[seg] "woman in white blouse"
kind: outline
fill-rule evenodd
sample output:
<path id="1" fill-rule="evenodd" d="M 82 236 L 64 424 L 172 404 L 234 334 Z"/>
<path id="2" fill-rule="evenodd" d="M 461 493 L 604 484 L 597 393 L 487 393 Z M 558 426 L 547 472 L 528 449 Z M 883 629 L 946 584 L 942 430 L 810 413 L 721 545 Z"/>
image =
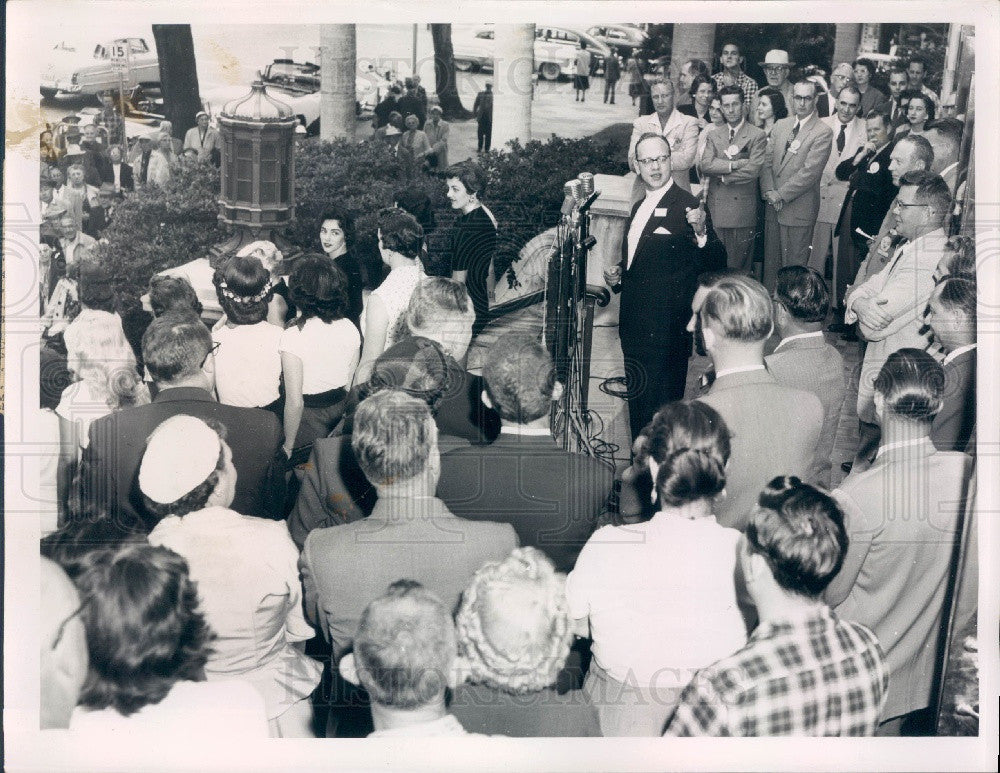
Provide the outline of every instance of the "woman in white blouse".
<path id="1" fill-rule="evenodd" d="M 399 338 L 398 324 L 418 283 L 425 275 L 419 258 L 423 244 L 423 229 L 413 216 L 398 208 L 380 210 L 378 217 L 378 243 L 383 261 L 390 267 L 390 273 L 371 294 L 361 319 L 364 336 L 364 346 L 355 379 L 356 384 L 366 382 L 376 358 Z"/>
<path id="2" fill-rule="evenodd" d="M 289 277 L 289 297 L 298 313 L 281 335 L 279 346 L 285 390 L 284 425 L 285 438 L 284 449 L 294 465 L 306 460 L 314 440 L 327 436 L 341 418 L 358 362 L 361 342 L 358 330 L 346 316 L 348 305 L 346 276 L 331 260 L 315 254 L 308 254 L 298 259 Z"/>
<path id="3" fill-rule="evenodd" d="M 592 535 L 567 578 L 566 592 L 571 616 L 577 620 L 577 634 L 591 637 L 593 657 L 584 688 L 597 707 L 603 736 L 660 736 L 676 708 L 681 692 L 697 671 L 738 650 L 746 641 L 747 631 L 737 593 L 736 574 L 739 531 L 721 526 L 713 515 L 713 501 L 725 490 L 725 468 L 730 452 L 729 430 L 716 410 L 697 402 L 664 405 L 637 441 L 637 458 L 625 482 L 649 474 L 659 501 L 659 511 L 648 521 L 632 525 L 603 527 Z"/>

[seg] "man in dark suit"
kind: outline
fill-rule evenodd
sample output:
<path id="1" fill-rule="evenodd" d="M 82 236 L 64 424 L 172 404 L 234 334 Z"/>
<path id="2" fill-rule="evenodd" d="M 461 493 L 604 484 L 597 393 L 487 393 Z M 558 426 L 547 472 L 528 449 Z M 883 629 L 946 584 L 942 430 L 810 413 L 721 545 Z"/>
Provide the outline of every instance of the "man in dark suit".
<path id="1" fill-rule="evenodd" d="M 134 191 L 135 183 L 132 167 L 123 161 L 122 152 L 121 148 L 117 146 L 112 146 L 109 151 L 109 158 L 111 169 L 111 177 L 110 181 L 114 186 L 115 191 L 120 197 L 123 193 Z"/>
<path id="2" fill-rule="evenodd" d="M 766 368 L 763 355 L 764 346 L 772 331 L 772 301 L 763 285 L 746 276 L 729 276 L 718 281 L 706 294 L 699 313 L 704 345 L 714 365 L 716 377 L 707 394 L 697 398 L 719 412 L 731 434 L 731 453 L 726 472 L 726 497 L 716 502 L 714 511 L 719 523 L 730 528 L 744 529 L 762 488 L 777 475 L 793 475 L 805 479 L 812 465 L 822 426 L 823 409 L 819 399 L 812 393 L 782 385 Z"/>
<path id="3" fill-rule="evenodd" d="M 872 112 L 865 119 L 867 142 L 859 148 L 853 158 L 842 162 L 834 169 L 837 179 L 850 181 L 834 234 L 839 237 L 833 302 L 842 308 L 847 285 L 853 282 L 861 262 L 868 250 L 869 241 L 857 229 L 872 237 L 877 234 L 883 220 L 898 190 L 889 171 L 891 147 L 885 113 Z"/>
<path id="4" fill-rule="evenodd" d="M 889 96 L 880 109 L 886 114 L 890 131 L 906 122 L 906 106 L 902 96 L 908 87 L 908 79 L 907 72 L 901 68 L 895 68 L 890 71 L 888 83 L 889 91 Z"/>
<path id="5" fill-rule="evenodd" d="M 176 414 L 188 414 L 202 419 L 213 418 L 225 427 L 238 477 L 232 509 L 242 514 L 270 518 L 281 518 L 285 489 L 284 474 L 287 461 L 281 450 L 283 434 L 276 416 L 268 411 L 223 405 L 215 401 L 213 347 L 207 328 L 197 317 L 169 314 L 156 318 L 143 335 L 143 359 L 159 390 L 152 404 L 120 410 L 93 422 L 89 434 L 89 444 L 83 455 L 81 481 L 84 500 L 102 509 L 125 530 L 147 532 L 155 525 L 144 509 L 136 478 L 148 435 L 165 419 Z"/>
<path id="6" fill-rule="evenodd" d="M 561 398 L 563 387 L 555 379 L 551 356 L 533 337 L 512 332 L 500 338 L 492 347 L 482 370 L 485 381 L 484 399 L 498 410 L 502 422 L 501 435 L 492 445 L 461 448 L 443 454 L 437 496 L 459 517 L 471 520 L 504 522 L 513 525 L 522 546 L 534 546 L 546 553 L 560 572 L 571 572 L 579 553 L 593 531 L 614 483 L 612 469 L 593 458 L 563 450 L 552 438 L 549 426 L 550 405 Z"/>
<path id="7" fill-rule="evenodd" d="M 706 216 L 697 199 L 674 183 L 671 174 L 671 149 L 666 139 L 656 132 L 641 135 L 635 146 L 635 159 L 646 194 L 632 209 L 623 240 L 621 263 L 604 271 L 604 279 L 614 291 L 621 292 L 619 331 L 624 358 L 629 397 L 630 426 L 633 438 L 637 437 L 661 404 L 683 398 L 691 340 L 686 328 L 698 275 L 702 271 L 708 239 Z"/>
<path id="8" fill-rule="evenodd" d="M 930 437 L 935 447 L 942 451 L 962 451 L 975 455 L 976 395 L 976 342 L 977 302 L 975 277 L 967 274 L 945 276 L 935 289 L 930 300 L 927 320 L 935 339 L 946 353 L 943 365 L 945 384 L 942 408 L 935 417 L 931 429 Z"/>

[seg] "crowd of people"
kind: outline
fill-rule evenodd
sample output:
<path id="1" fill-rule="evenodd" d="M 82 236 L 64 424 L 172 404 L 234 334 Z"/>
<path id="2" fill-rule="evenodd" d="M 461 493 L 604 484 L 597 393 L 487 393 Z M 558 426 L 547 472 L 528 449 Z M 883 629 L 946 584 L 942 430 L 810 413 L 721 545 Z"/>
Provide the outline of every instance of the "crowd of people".
<path id="1" fill-rule="evenodd" d="M 58 507 L 43 529 L 41 718 L 43 728 L 68 728 L 88 739 L 209 732 L 214 737 L 713 736 L 931 734 L 942 630 L 952 616 L 958 629 L 976 614 L 975 547 L 957 571 L 958 540 L 974 531 L 976 277 L 973 247 L 949 236 L 961 174 L 955 172 L 961 126 L 920 118 L 931 98 L 909 93 L 911 122 L 894 128 L 869 79 L 834 68 L 841 77 L 829 99 L 811 79 L 785 84 L 785 52 L 769 52 L 764 89 L 739 72 L 739 47 L 722 48 L 722 72 L 710 77 L 705 66 L 685 64 L 689 110 L 674 109 L 674 84 L 652 85 L 653 113 L 636 121 L 628 158 L 646 191 L 626 223 L 621 262 L 604 277 L 620 295 L 632 453 L 617 476 L 598 458 L 565 450 L 550 431 L 564 389 L 549 351 L 533 334 L 507 333 L 489 345 L 480 375 L 467 371 L 471 340 L 489 320 L 497 221 L 484 203 L 485 183 L 477 165 L 441 167 L 449 202 L 459 215 L 448 240 L 448 276 L 428 275 L 424 227 L 405 206 L 377 213 L 378 271 L 356 255 L 351 214 L 332 201 L 316 224 L 318 250 L 285 258 L 272 242 L 257 241 L 218 261 L 212 280 L 223 317 L 205 322 L 197 295 L 185 278 L 154 276 L 148 289 L 152 316 L 136 352 L 125 337 L 98 244 L 82 238 L 96 211 L 87 199 L 87 163 L 70 162 L 42 276 L 42 402 L 61 449 L 51 472 Z M 833 488 L 834 441 L 849 384 L 839 349 L 826 339 L 832 313 L 868 342 L 857 388 L 862 438 L 850 475 Z M 412 163 L 446 163 L 425 132 L 440 115 L 412 83 L 396 150 Z M 125 190 L 121 151 L 107 153 L 109 195 L 141 195 L 142 186 L 157 185 L 152 161 L 132 170 L 136 192 Z M 689 358 L 694 351 L 712 361 L 698 394 L 684 394 Z M 213 162 L 207 126 L 189 131 L 192 164 Z M 843 289 L 836 290 L 846 249 L 860 264 Z M 753 276 L 755 239 L 764 232 L 764 270 Z M 154 152 L 168 157 L 175 142 L 168 127 Z"/>

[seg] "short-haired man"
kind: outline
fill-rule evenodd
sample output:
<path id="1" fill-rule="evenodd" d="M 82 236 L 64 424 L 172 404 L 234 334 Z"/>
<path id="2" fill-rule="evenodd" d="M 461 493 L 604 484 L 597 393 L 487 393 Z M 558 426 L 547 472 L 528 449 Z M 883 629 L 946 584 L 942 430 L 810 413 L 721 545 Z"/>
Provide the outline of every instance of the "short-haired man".
<path id="1" fill-rule="evenodd" d="M 976 277 L 970 274 L 946 275 L 936 287 L 930 299 L 927 321 L 935 339 L 946 353 L 942 364 L 945 378 L 945 384 L 942 408 L 935 417 L 931 430 L 931 439 L 937 449 L 947 451 L 955 450 L 975 454 L 976 396 L 976 336 L 977 308 Z"/>
<path id="2" fill-rule="evenodd" d="M 881 108 L 888 116 L 890 127 L 894 129 L 906 121 L 906 108 L 901 97 L 908 88 L 908 78 L 906 70 L 899 68 L 894 68 L 890 70 L 888 82 L 889 96 Z"/>
<path id="3" fill-rule="evenodd" d="M 677 102 L 678 106 L 682 106 L 686 104 L 691 104 L 690 89 L 696 77 L 701 76 L 706 78 L 710 77 L 710 70 L 707 64 L 703 60 L 694 58 L 686 60 L 681 66 L 678 75 L 678 97 Z"/>
<path id="4" fill-rule="evenodd" d="M 951 197 L 947 186 L 941 178 L 928 172 L 914 171 L 903 175 L 894 210 L 896 229 L 905 241 L 895 248 L 887 265 L 880 271 L 854 287 L 847 296 L 845 322 L 850 325 L 858 321 L 860 334 L 867 341 L 858 390 L 857 409 L 862 439 L 854 466 L 866 466 L 871 460 L 872 442 L 880 436 L 875 415 L 873 385 L 876 376 L 891 353 L 905 347 L 925 349 L 928 341 L 921 331 L 921 316 L 934 288 L 933 275 L 947 247 L 947 235 L 944 229 L 945 219 L 950 211 Z"/>
<path id="5" fill-rule="evenodd" d="M 640 172 L 635 157 L 637 143 L 642 136 L 648 133 L 660 134 L 670 146 L 672 176 L 675 183 L 684 190 L 690 192 L 691 188 L 689 170 L 694 165 L 699 131 L 697 120 L 675 109 L 675 91 L 672 81 L 661 79 L 651 83 L 650 94 L 654 108 L 653 114 L 641 116 L 633 121 L 632 133 L 629 142 L 628 163 L 633 172 Z"/>
<path id="6" fill-rule="evenodd" d="M 144 362 L 159 391 L 151 404 L 120 410 L 91 423 L 88 445 L 83 454 L 81 480 L 85 500 L 105 509 L 113 520 L 126 530 L 147 532 L 156 524 L 145 509 L 136 481 L 146 439 L 163 420 L 178 414 L 187 414 L 203 419 L 214 419 L 226 428 L 238 477 L 232 508 L 241 514 L 278 519 L 284 516 L 285 476 L 286 460 L 281 449 L 282 433 L 276 414 L 261 409 L 236 407 L 218 403 L 213 396 L 214 384 L 213 344 L 208 330 L 198 317 L 166 314 L 152 321 L 143 336 L 142 349 Z"/>
<path id="7" fill-rule="evenodd" d="M 483 90 L 478 93 L 474 101 L 473 112 L 477 120 L 477 153 L 489 152 L 491 148 L 494 95 L 492 89 L 492 83 L 486 82 Z"/>
<path id="8" fill-rule="evenodd" d="M 839 418 L 846 394 L 844 361 L 839 351 L 825 340 L 823 332 L 824 323 L 830 309 L 830 298 L 826 283 L 816 270 L 801 265 L 780 269 L 774 296 L 774 314 L 775 328 L 781 340 L 773 352 L 764 358 L 767 368 L 780 384 L 810 392 L 819 399 L 823 409 L 823 422 L 812 466 L 806 476 L 807 481 L 829 488 L 831 484 L 832 455 Z"/>
<path id="9" fill-rule="evenodd" d="M 924 81 L 927 73 L 925 60 L 919 56 L 913 56 L 907 63 L 906 76 L 907 74 L 907 89 L 919 91 L 929 98 L 933 101 L 935 108 L 939 107 L 940 101 L 937 93 L 925 85 Z"/>
<path id="10" fill-rule="evenodd" d="M 596 459 L 563 450 L 552 437 L 549 424 L 552 403 L 560 399 L 564 386 L 556 381 L 554 365 L 548 351 L 531 336 L 511 332 L 494 342 L 483 367 L 484 401 L 499 412 L 502 432 L 492 445 L 456 449 L 443 455 L 437 494 L 455 514 L 465 519 L 507 522 L 515 528 L 522 546 L 535 546 L 551 558 L 558 572 L 570 572 L 605 507 L 613 482 L 611 471 Z"/>
<path id="11" fill-rule="evenodd" d="M 213 153 L 217 155 L 221 152 L 221 137 L 218 131 L 210 126 L 210 118 L 207 112 L 199 111 L 196 116 L 196 125 L 186 132 L 183 143 L 183 151 L 192 150 L 196 152 L 197 161 L 201 163 L 213 161 Z"/>
<path id="12" fill-rule="evenodd" d="M 431 150 L 426 159 L 430 169 L 436 171 L 442 171 L 448 168 L 448 145 L 450 129 L 450 124 L 442 119 L 443 111 L 439 105 L 434 105 L 429 108 L 429 120 L 424 127 L 424 131 L 427 135 Z"/>
<path id="13" fill-rule="evenodd" d="M 604 279 L 614 291 L 621 293 L 619 329 L 629 393 L 629 421 L 633 439 L 637 437 L 661 404 L 683 398 L 691 343 L 685 328 L 690 314 L 689 305 L 695 290 L 697 276 L 706 266 L 709 254 L 704 248 L 708 243 L 706 215 L 692 195 L 674 183 L 671 173 L 671 147 L 667 139 L 657 132 L 640 136 L 635 146 L 635 159 L 646 194 L 633 208 L 622 241 L 621 262 L 604 270 Z"/>
<path id="14" fill-rule="evenodd" d="M 765 261 L 765 285 L 773 288 L 775 272 L 781 266 L 807 264 L 811 239 L 820 204 L 820 181 L 833 145 L 833 130 L 816 115 L 817 87 L 814 81 L 802 80 L 793 86 L 793 115 L 777 121 L 772 130 L 772 139 L 761 175 L 761 189 L 763 196 L 777 211 L 780 250 L 780 266 L 774 260 Z"/>
<path id="15" fill-rule="evenodd" d="M 716 505 L 716 517 L 722 525 L 743 530 L 762 482 L 780 474 L 794 474 L 804 478 L 811 467 L 822 427 L 823 409 L 819 399 L 811 393 L 780 384 L 766 368 L 763 355 L 764 346 L 772 331 L 772 300 L 763 285 L 749 277 L 733 276 L 722 279 L 709 290 L 699 312 L 705 348 L 713 362 L 716 378 L 706 395 L 698 398 L 718 411 L 732 433 L 732 448 L 727 473 L 727 498 Z"/>
<path id="16" fill-rule="evenodd" d="M 812 236 L 809 265 L 824 276 L 827 256 L 831 256 L 835 276 L 838 260 L 838 245 L 833 233 L 849 188 L 848 181 L 837 178 L 836 169 L 841 162 L 852 160 L 866 139 L 866 124 L 858 115 L 861 96 L 854 86 L 849 85 L 841 89 L 836 102 L 835 114 L 819 119 L 834 132 L 834 144 L 820 180 L 820 205 Z"/>
<path id="17" fill-rule="evenodd" d="M 933 160 L 929 171 L 942 177 L 955 197 L 960 199 L 960 171 L 958 166 L 963 127 L 961 122 L 953 118 L 941 118 L 925 122 L 923 136 L 930 144 L 933 151 Z"/>
<path id="18" fill-rule="evenodd" d="M 766 157 L 767 137 L 764 131 L 751 125 L 745 116 L 743 91 L 735 86 L 727 86 L 720 91 L 720 99 L 726 124 L 710 130 L 700 162 L 701 174 L 709 178 L 707 204 L 716 232 L 726 248 L 728 268 L 749 272 L 752 266 L 753 248 L 756 231 L 758 200 L 758 180 Z"/>
<path id="19" fill-rule="evenodd" d="M 842 62 L 834 67 L 830 75 L 830 87 L 828 92 L 818 96 L 816 107 L 820 117 L 834 116 L 837 108 L 837 99 L 842 89 L 849 85 L 854 85 L 854 68 L 850 63 Z"/>
<path id="20" fill-rule="evenodd" d="M 450 611 L 434 593 L 412 580 L 397 580 L 383 594 L 371 600 L 361 615 L 354 640 L 354 650 L 340 661 L 339 670 L 345 679 L 364 688 L 370 697 L 374 731 L 367 737 L 382 738 L 470 735 L 446 708 L 446 691 L 460 684 L 455 626 Z"/>
<path id="21" fill-rule="evenodd" d="M 516 534 L 509 524 L 469 521 L 455 517 L 435 494 L 440 473 L 438 432 L 427 403 L 392 388 L 368 396 L 359 406 L 354 418 L 352 448 L 361 470 L 378 491 L 378 500 L 368 518 L 341 525 L 313 530 L 306 539 L 300 559 L 306 615 L 331 644 L 335 660 L 349 649 L 364 608 L 390 583 L 404 576 L 422 583 L 444 601 L 451 610 L 476 570 L 486 561 L 503 559 L 517 544 Z"/>
<path id="22" fill-rule="evenodd" d="M 722 47 L 719 58 L 721 71 L 711 76 L 719 89 L 729 85 L 736 85 L 742 89 L 744 96 L 744 104 L 752 104 L 759 88 L 757 83 L 744 72 L 742 68 L 744 58 L 738 45 L 728 41 Z"/>
<path id="23" fill-rule="evenodd" d="M 839 618 L 823 601 L 821 595 L 841 567 L 849 544 L 842 511 L 829 495 L 794 478 L 777 478 L 760 494 L 759 506 L 751 513 L 740 551 L 740 566 L 749 593 L 757 607 L 760 622 L 744 648 L 698 672 L 683 693 L 666 736 L 873 736 L 887 695 L 889 675 L 879 643 L 870 628 Z"/>

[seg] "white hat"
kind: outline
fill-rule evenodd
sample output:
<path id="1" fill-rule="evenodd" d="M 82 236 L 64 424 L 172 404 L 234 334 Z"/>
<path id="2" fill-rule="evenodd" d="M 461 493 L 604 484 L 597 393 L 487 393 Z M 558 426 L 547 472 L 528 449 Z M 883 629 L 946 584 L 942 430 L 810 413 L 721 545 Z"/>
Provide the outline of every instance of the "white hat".
<path id="1" fill-rule="evenodd" d="M 217 432 L 200 419 L 189 415 L 180 414 L 164 420 L 149 436 L 138 474 L 139 489 L 151 500 L 159 504 L 172 503 L 189 493 L 206 480 L 217 467 L 221 451 L 221 440 Z"/>
<path id="2" fill-rule="evenodd" d="M 790 66 L 795 64 L 794 62 L 790 62 L 787 51 L 777 49 L 773 49 L 768 51 L 763 62 L 759 62 L 760 66 L 776 65 L 785 66 Z"/>

